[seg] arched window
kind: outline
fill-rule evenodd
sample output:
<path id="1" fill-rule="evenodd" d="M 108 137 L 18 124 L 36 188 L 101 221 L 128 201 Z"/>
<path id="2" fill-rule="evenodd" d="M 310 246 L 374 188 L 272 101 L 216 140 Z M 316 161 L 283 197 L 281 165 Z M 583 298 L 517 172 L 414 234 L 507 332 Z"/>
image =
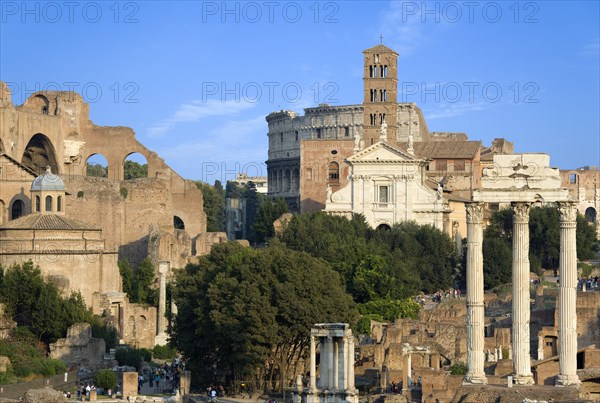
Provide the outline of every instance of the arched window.
<path id="1" fill-rule="evenodd" d="M 183 221 L 180 217 L 176 216 L 174 216 L 173 219 L 173 224 L 175 229 L 181 230 L 185 230 L 185 225 Z"/>
<path id="2" fill-rule="evenodd" d="M 52 211 L 52 198 L 51 196 L 47 196 L 45 200 L 45 211 L 50 212 Z"/>
<path id="3" fill-rule="evenodd" d="M 11 220 L 17 219 L 17 218 L 21 217 L 24 213 L 24 205 L 23 201 L 19 200 L 15 200 L 12 205 L 11 212 Z"/>
<path id="4" fill-rule="evenodd" d="M 330 182 L 338 182 L 339 180 L 339 165 L 337 162 L 333 161 L 329 163 L 329 168 L 328 172 L 329 172 L 328 176 Z"/>
<path id="5" fill-rule="evenodd" d="M 62 211 L 62 196 L 58 196 L 57 201 L 57 211 L 60 212 Z"/>
<path id="6" fill-rule="evenodd" d="M 593 224 L 594 224 L 596 220 L 597 214 L 596 210 L 592 207 L 590 207 L 585 210 L 585 216 L 588 221 Z"/>
<path id="7" fill-rule="evenodd" d="M 35 198 L 35 210 L 36 212 L 40 212 L 41 210 L 41 203 L 40 198 L 41 197 L 37 196 Z"/>

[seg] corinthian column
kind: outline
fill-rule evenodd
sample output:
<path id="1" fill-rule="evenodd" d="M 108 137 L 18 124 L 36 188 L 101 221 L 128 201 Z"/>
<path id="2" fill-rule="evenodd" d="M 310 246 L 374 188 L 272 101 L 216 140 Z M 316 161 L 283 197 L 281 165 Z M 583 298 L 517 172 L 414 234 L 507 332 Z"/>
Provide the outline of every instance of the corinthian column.
<path id="1" fill-rule="evenodd" d="M 530 304 L 529 275 L 530 271 L 529 254 L 529 217 L 530 203 L 516 202 L 511 204 L 513 209 L 513 239 L 512 250 L 513 254 L 512 265 L 512 290 L 513 296 L 512 311 L 513 323 L 512 334 L 514 377 L 515 384 L 522 385 L 533 385 L 534 381 L 531 371 L 530 346 Z"/>
<path id="2" fill-rule="evenodd" d="M 311 331 L 310 340 L 310 392 L 313 393 L 317 390 L 316 384 L 316 356 L 315 341 L 315 337 Z"/>
<path id="3" fill-rule="evenodd" d="M 478 203 L 466 203 L 467 223 L 467 259 L 466 263 L 467 285 L 467 362 L 468 370 L 463 382 L 467 384 L 487 384 L 487 379 L 484 372 L 484 293 L 483 270 L 482 235 L 483 203 Z"/>
<path id="4" fill-rule="evenodd" d="M 576 385 L 580 383 L 577 373 L 577 363 L 576 359 L 577 349 L 577 330 L 576 297 L 577 274 L 576 259 L 576 218 L 577 210 L 574 202 L 559 203 L 560 221 L 560 246 L 558 320 L 559 329 L 558 336 L 559 364 L 559 373 L 556 384 L 560 386 Z"/>

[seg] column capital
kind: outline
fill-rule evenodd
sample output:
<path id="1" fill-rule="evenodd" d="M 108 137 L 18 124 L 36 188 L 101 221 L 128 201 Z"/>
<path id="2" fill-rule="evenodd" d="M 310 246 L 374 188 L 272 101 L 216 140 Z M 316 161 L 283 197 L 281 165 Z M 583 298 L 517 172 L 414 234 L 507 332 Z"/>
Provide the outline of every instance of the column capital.
<path id="1" fill-rule="evenodd" d="M 565 202 L 558 202 L 558 208 L 560 215 L 560 222 L 576 222 L 577 213 L 576 202 L 570 201 Z"/>
<path id="2" fill-rule="evenodd" d="M 483 219 L 483 203 L 477 202 L 474 202 L 465 204 L 466 212 L 466 217 L 467 223 L 481 223 Z"/>
<path id="3" fill-rule="evenodd" d="M 516 222 L 527 223 L 529 220 L 529 212 L 531 207 L 531 203 L 525 202 L 512 202 L 511 205 L 514 215 L 514 221 Z"/>

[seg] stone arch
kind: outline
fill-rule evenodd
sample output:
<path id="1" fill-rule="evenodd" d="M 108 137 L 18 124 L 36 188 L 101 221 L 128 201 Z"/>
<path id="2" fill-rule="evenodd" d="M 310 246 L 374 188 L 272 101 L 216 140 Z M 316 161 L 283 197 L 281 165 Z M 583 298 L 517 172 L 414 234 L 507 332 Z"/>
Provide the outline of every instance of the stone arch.
<path id="1" fill-rule="evenodd" d="M 148 158 L 143 154 L 139 152 L 129 152 L 123 160 L 123 172 L 124 180 L 134 179 L 141 178 L 148 178 Z"/>
<path id="2" fill-rule="evenodd" d="M 180 217 L 175 215 L 173 218 L 173 224 L 175 229 L 181 230 L 185 230 L 185 224 L 183 220 Z"/>
<path id="3" fill-rule="evenodd" d="M 59 165 L 57 161 L 56 152 L 52 143 L 48 137 L 41 133 L 33 135 L 26 146 L 21 159 L 21 163 L 34 171 L 39 175 L 43 174 L 46 170 L 46 166 L 50 166 L 53 174 L 59 174 Z"/>
<path id="4" fill-rule="evenodd" d="M 588 221 L 593 224 L 596 222 L 597 216 L 597 212 L 595 208 L 593 207 L 588 207 L 585 211 L 585 216 Z"/>
<path id="5" fill-rule="evenodd" d="M 25 215 L 25 203 L 20 199 L 15 199 L 12 203 L 10 211 L 11 212 L 10 214 L 11 220 L 14 220 Z"/>
<path id="6" fill-rule="evenodd" d="M 387 231 L 391 230 L 391 228 L 389 224 L 383 223 L 376 227 L 376 229 L 379 231 Z"/>
<path id="7" fill-rule="evenodd" d="M 40 212 L 41 210 L 41 200 L 39 195 L 36 195 L 34 201 L 34 205 L 33 207 L 35 212 Z"/>
<path id="8" fill-rule="evenodd" d="M 43 114 L 49 114 L 50 103 L 47 97 L 41 94 L 36 94 L 28 99 L 26 103 L 27 108 L 30 109 L 36 110 Z"/>
<path id="9" fill-rule="evenodd" d="M 109 166 L 108 160 L 103 154 L 99 153 L 91 153 L 87 158 L 85 164 L 86 169 L 85 176 L 98 177 L 108 178 Z"/>

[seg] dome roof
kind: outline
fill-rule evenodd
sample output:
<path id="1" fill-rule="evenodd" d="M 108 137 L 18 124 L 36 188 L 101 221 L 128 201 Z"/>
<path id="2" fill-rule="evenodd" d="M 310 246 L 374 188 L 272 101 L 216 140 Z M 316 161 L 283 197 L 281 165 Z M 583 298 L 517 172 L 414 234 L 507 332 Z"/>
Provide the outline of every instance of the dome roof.
<path id="1" fill-rule="evenodd" d="M 31 191 L 45 191 L 49 190 L 54 191 L 65 191 L 65 186 L 63 180 L 59 176 L 52 173 L 50 166 L 47 166 L 45 173 L 37 177 L 33 182 L 31 187 Z"/>

